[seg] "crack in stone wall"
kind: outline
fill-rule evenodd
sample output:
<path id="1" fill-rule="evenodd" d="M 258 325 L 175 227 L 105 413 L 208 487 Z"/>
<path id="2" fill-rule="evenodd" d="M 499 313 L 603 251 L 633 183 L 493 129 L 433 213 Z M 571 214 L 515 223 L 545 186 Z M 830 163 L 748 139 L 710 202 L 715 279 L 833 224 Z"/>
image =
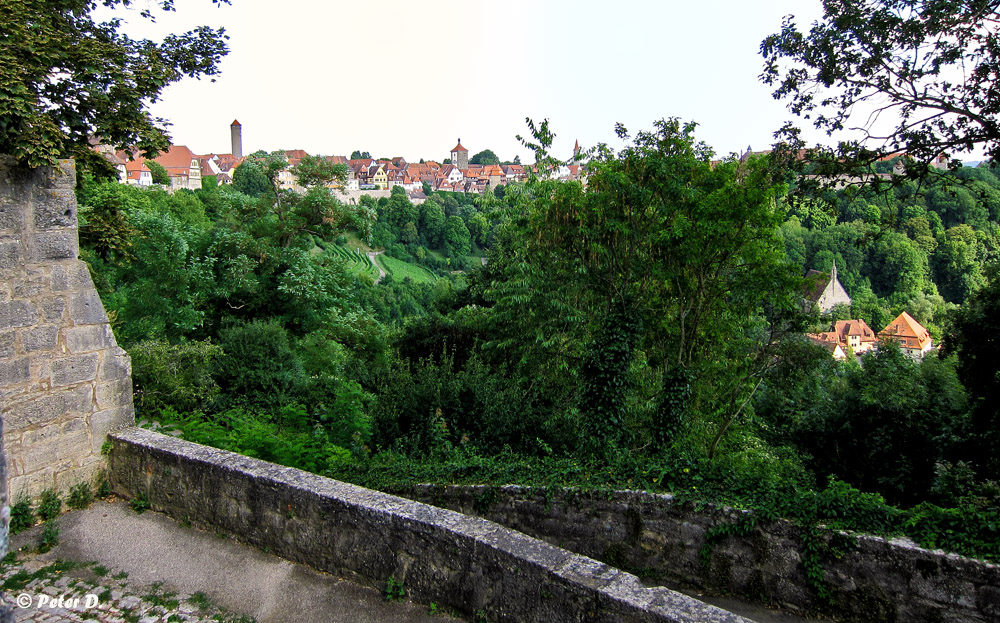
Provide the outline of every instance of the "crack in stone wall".
<path id="1" fill-rule="evenodd" d="M 100 450 L 110 430 L 134 423 L 130 359 L 123 349 L 118 347 L 86 264 L 78 259 L 78 236 L 74 162 L 64 160 L 57 168 L 21 169 L 10 157 L 0 156 L 0 413 L 4 421 L 3 440 L 8 456 L 8 493 L 15 500 L 22 496 L 34 497 L 46 489 L 66 490 L 75 484 L 92 480 L 105 464 Z"/>

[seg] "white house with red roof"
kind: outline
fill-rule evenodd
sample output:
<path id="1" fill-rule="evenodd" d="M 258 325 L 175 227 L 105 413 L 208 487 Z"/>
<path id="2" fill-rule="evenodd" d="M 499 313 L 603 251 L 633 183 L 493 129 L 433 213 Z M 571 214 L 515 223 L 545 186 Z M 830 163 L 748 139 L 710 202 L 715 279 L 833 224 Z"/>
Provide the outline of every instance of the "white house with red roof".
<path id="1" fill-rule="evenodd" d="M 898 343 L 901 350 L 906 354 L 915 359 L 922 359 L 933 347 L 933 342 L 928 330 L 924 327 L 905 311 L 904 311 L 877 334 L 881 341 L 894 341 Z"/>

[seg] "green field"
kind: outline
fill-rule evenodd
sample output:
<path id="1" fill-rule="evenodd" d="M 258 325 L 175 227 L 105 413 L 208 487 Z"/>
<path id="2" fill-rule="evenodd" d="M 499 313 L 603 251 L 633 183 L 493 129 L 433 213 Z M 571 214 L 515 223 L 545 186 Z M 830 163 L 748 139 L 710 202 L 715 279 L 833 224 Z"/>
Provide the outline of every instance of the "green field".
<path id="1" fill-rule="evenodd" d="M 400 281 L 409 276 L 415 283 L 433 283 L 437 278 L 434 274 L 425 268 L 383 254 L 376 257 L 376 262 L 377 260 L 387 274 L 392 275 L 395 280 Z"/>

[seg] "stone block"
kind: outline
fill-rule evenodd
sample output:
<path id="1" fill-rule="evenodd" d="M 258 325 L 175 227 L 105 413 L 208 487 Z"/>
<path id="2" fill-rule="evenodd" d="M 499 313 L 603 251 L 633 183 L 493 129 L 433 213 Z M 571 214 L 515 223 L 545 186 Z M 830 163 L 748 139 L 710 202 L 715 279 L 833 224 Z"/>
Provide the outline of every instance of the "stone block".
<path id="1" fill-rule="evenodd" d="M 29 372 L 29 358 L 21 358 L 19 359 L 11 359 L 0 361 L 0 386 L 7 386 L 25 383 L 29 381 L 30 377 Z"/>
<path id="2" fill-rule="evenodd" d="M 0 332 L 0 358 L 4 359 L 13 358 L 15 351 L 15 339 L 16 335 L 15 331 L 6 331 L 4 332 Z"/>
<path id="3" fill-rule="evenodd" d="M 95 412 L 89 418 L 92 447 L 92 452 L 99 453 L 110 431 L 134 425 L 134 411 L 130 402 L 129 405 Z"/>
<path id="4" fill-rule="evenodd" d="M 39 317 L 38 308 L 29 301 L 23 300 L 14 300 L 0 304 L 0 330 L 10 328 L 31 326 L 37 323 Z"/>
<path id="5" fill-rule="evenodd" d="M 88 430 L 85 419 L 85 417 L 79 416 L 77 417 L 73 417 L 59 425 L 60 434 L 67 435 L 69 434 Z"/>
<path id="6" fill-rule="evenodd" d="M 992 618 L 989 620 L 1000 620 L 1000 587 L 994 586 L 981 586 L 978 590 L 976 600 L 978 609 L 984 614 Z"/>
<path id="7" fill-rule="evenodd" d="M 72 294 L 70 301 L 70 318 L 74 325 L 101 324 L 108 322 L 102 303 L 95 289 L 89 289 Z"/>
<path id="8" fill-rule="evenodd" d="M 46 322 L 61 322 L 63 319 L 63 314 L 66 308 L 66 297 L 61 295 L 54 295 L 39 299 L 37 304 Z"/>
<path id="9" fill-rule="evenodd" d="M 22 206 L 30 200 L 25 192 L 18 192 L 18 189 L 12 187 L 4 184 L 0 181 L 0 231 L 7 231 L 13 233 L 17 233 L 24 230 L 24 211 Z"/>
<path id="10" fill-rule="evenodd" d="M 73 229 L 39 232 L 28 235 L 28 261 L 34 263 L 40 263 L 57 260 L 76 259 L 79 253 L 77 232 Z"/>
<path id="11" fill-rule="evenodd" d="M 6 239 L 0 242 L 0 270 L 7 270 L 14 269 L 23 262 L 20 241 L 16 240 Z"/>
<path id="12" fill-rule="evenodd" d="M 51 367 L 52 387 L 58 387 L 94 380 L 97 376 L 99 357 L 99 353 L 91 353 L 52 360 Z"/>
<path id="13" fill-rule="evenodd" d="M 59 325 L 45 325 L 43 326 L 24 329 L 20 331 L 21 346 L 27 354 L 28 353 L 40 350 L 53 350 L 56 348 L 59 331 Z"/>
<path id="14" fill-rule="evenodd" d="M 55 264 L 52 268 L 52 285 L 53 291 L 59 292 L 73 290 L 94 288 L 89 270 L 84 262 L 80 261 L 74 262 L 62 262 Z"/>
<path id="15" fill-rule="evenodd" d="M 9 482 L 8 491 L 11 500 L 16 501 L 24 497 L 35 497 L 46 489 L 53 488 L 55 484 L 54 471 L 52 468 L 46 468 L 39 471 L 11 478 Z"/>
<path id="16" fill-rule="evenodd" d="M 49 190 L 37 193 L 34 203 L 34 228 L 41 230 L 59 228 L 75 228 L 77 224 L 76 207 L 75 199 L 65 194 Z"/>
<path id="17" fill-rule="evenodd" d="M 52 373 L 51 368 L 54 353 L 47 351 L 37 351 L 30 356 L 30 377 L 33 383 L 29 391 L 43 391 L 51 388 L 51 377 Z"/>
<path id="18" fill-rule="evenodd" d="M 46 276 L 42 275 L 37 277 L 17 280 L 14 284 L 12 293 L 14 298 L 22 299 L 35 297 L 49 289 L 50 285 Z"/>
<path id="19" fill-rule="evenodd" d="M 77 484 L 84 483 L 94 484 L 97 474 L 104 470 L 104 456 L 89 454 L 73 462 L 73 468 L 69 471 L 55 473 L 56 489 L 62 491 L 67 491 Z"/>
<path id="20" fill-rule="evenodd" d="M 131 378 L 131 367 L 130 358 L 124 349 L 119 348 L 115 348 L 104 353 L 103 360 L 101 365 L 100 376 L 100 381 L 107 381 Z"/>
<path id="21" fill-rule="evenodd" d="M 76 354 L 106 349 L 116 346 L 109 324 L 97 324 L 74 327 L 64 330 L 65 343 L 70 354 Z"/>
<path id="22" fill-rule="evenodd" d="M 22 446 L 30 447 L 39 447 L 59 440 L 61 435 L 61 426 L 55 425 L 50 425 L 27 431 L 22 434 L 21 439 Z"/>
<path id="23" fill-rule="evenodd" d="M 117 380 L 98 384 L 95 391 L 96 409 L 104 410 L 131 405 L 132 405 L 132 387 L 130 379 L 127 378 L 122 380 Z"/>
<path id="24" fill-rule="evenodd" d="M 31 426 L 46 424 L 69 414 L 84 415 L 92 411 L 93 390 L 86 385 L 75 388 L 30 394 L 7 400 L 4 404 L 3 417 L 5 430 L 12 433 L 23 430 Z"/>

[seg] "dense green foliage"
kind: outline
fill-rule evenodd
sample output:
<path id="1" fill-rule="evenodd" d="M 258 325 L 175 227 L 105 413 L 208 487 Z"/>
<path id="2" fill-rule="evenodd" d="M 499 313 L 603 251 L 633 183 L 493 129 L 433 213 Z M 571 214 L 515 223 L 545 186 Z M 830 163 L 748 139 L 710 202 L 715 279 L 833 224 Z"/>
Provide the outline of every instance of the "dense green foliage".
<path id="1" fill-rule="evenodd" d="M 0 153 L 12 155 L 28 167 L 53 164 L 57 158 L 75 156 L 85 163 L 104 163 L 89 148 L 88 141 L 96 135 L 109 145 L 154 154 L 169 146 L 165 120 L 151 117 L 147 106 L 169 85 L 184 77 L 216 76 L 221 58 L 228 52 L 224 30 L 202 26 L 186 33 L 166 35 L 160 43 L 145 39 L 135 40 L 120 32 L 121 16 L 100 23 L 93 14 L 98 7 L 129 8 L 133 0 L 3 0 L 0 4 L 0 142 Z M 173 11 L 173 0 L 157 2 L 162 10 Z M 152 17 L 149 7 L 142 9 L 143 16 Z M 229 0 L 212 0 L 215 5 Z"/>
<path id="2" fill-rule="evenodd" d="M 1000 60 L 996 24 L 1000 14 L 995 2 L 980 0 L 823 0 L 823 16 L 802 32 L 789 15 L 779 32 L 766 38 L 760 46 L 766 64 L 761 79 L 775 87 L 774 97 L 787 99 L 789 111 L 830 133 L 847 127 L 858 131 L 826 160 L 834 170 L 872 162 L 888 154 L 905 152 L 913 158 L 909 173 L 921 177 L 941 154 L 950 157 L 980 149 L 995 161 L 1000 155 L 1000 93 L 993 87 Z M 785 138 L 797 141 L 798 131 L 786 125 Z"/>
<path id="3" fill-rule="evenodd" d="M 287 164 L 281 154 L 254 153 L 236 172 L 237 185 L 171 193 L 85 180 L 79 193 L 82 248 L 120 340 L 132 355 L 138 415 L 199 442 L 381 488 L 401 488 L 416 481 L 644 488 L 672 491 L 683 499 L 723 501 L 758 508 L 761 521 L 781 515 L 801 522 L 888 533 L 908 532 L 923 542 L 981 556 L 997 556 L 998 467 L 990 450 L 1000 435 L 990 397 L 997 368 L 995 353 L 976 331 L 996 324 L 997 281 L 988 267 L 997 250 L 998 210 L 980 198 L 1000 190 L 991 168 L 957 171 L 915 193 L 904 184 L 887 196 L 844 188 L 815 203 L 785 201 L 797 181 L 777 158 L 755 156 L 712 162 L 711 150 L 693 138 L 693 126 L 670 119 L 636 135 L 620 152 L 598 145 L 589 164 L 587 184 L 537 179 L 480 197 L 435 193 L 417 206 L 402 192 L 345 206 L 333 190 L 343 170 L 306 158 L 295 169 L 302 192 L 285 191 L 277 181 Z M 854 309 L 836 309 L 832 318 L 861 317 L 877 330 L 904 309 L 949 341 L 949 352 L 916 363 L 891 346 L 843 364 L 801 338 L 804 330 L 822 329 L 831 320 L 801 313 L 802 276 L 810 267 L 826 271 L 835 260 Z M 552 136 L 542 123 L 532 144 L 542 158 Z M 380 279 L 364 254 L 371 249 L 387 275 Z"/>

